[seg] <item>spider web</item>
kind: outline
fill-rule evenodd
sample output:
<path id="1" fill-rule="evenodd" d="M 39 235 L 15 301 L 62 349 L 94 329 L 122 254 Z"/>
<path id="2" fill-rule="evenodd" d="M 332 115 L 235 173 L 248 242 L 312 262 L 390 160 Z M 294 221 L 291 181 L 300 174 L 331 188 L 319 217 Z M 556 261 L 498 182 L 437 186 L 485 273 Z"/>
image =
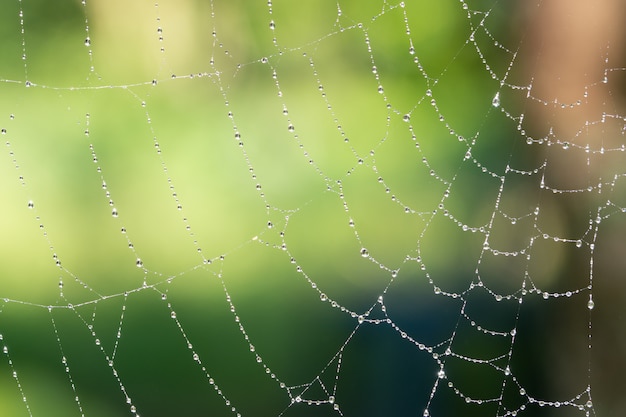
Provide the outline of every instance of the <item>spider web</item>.
<path id="1" fill-rule="evenodd" d="M 0 306 L 0 415 L 165 416 L 175 415 L 361 416 L 378 415 L 574 416 L 619 415 L 625 411 L 624 308 L 625 159 L 622 44 L 617 1 L 592 7 L 552 1 L 517 4 L 465 1 L 211 1 L 153 2 L 12 0 L 2 5 L 0 128 L 4 144 L 0 193 L 3 204 Z"/>

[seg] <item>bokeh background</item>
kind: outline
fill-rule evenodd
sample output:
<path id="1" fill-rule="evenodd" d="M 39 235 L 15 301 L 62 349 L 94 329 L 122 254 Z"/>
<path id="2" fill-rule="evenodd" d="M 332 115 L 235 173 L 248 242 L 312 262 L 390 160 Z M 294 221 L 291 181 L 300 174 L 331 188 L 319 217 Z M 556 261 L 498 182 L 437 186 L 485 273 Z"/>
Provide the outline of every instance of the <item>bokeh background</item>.
<path id="1" fill-rule="evenodd" d="M 313 1 L 15 1 L 0 4 L 0 126 L 5 147 L 0 165 L 0 254 L 0 334 L 6 351 L 0 361 L 0 416 L 228 415 L 283 416 L 396 416 L 503 415 L 555 416 L 620 415 L 625 412 L 624 265 L 624 131 L 621 5 L 607 0 L 595 8 L 556 1 L 533 2 Z M 480 277 L 488 290 L 471 286 Z"/>

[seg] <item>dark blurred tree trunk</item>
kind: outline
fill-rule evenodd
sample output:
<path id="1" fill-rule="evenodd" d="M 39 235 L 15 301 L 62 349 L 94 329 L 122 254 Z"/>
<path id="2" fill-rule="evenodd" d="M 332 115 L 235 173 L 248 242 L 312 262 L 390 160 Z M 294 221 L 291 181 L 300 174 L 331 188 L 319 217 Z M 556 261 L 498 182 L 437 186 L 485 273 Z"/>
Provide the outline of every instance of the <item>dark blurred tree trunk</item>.
<path id="1" fill-rule="evenodd" d="M 546 324 L 551 335 L 548 339 L 558 343 L 549 347 L 548 358 L 553 359 L 547 379 L 557 397 L 580 393 L 589 382 L 596 415 L 626 415 L 626 315 L 626 227 L 623 214 L 603 208 L 609 200 L 622 207 L 626 205 L 624 177 L 616 179 L 615 175 L 626 173 L 626 152 L 614 151 L 626 143 L 624 133 L 624 47 L 626 2 L 621 0 L 577 1 L 561 0 L 547 0 L 540 2 L 520 2 L 521 11 L 528 18 L 522 56 L 528 77 L 532 84 L 531 94 L 541 101 L 528 101 L 527 115 L 530 129 L 548 136 L 551 146 L 542 145 L 542 160 L 546 160 L 545 183 L 562 191 L 593 187 L 593 191 L 587 191 L 563 198 L 559 211 L 566 216 L 568 238 L 601 214 L 601 224 L 592 225 L 592 233 L 584 238 L 587 244 L 594 243 L 594 249 L 589 248 L 568 258 L 559 278 L 564 289 L 589 280 L 590 254 L 593 258 L 593 295 L 595 307 L 591 312 L 585 309 L 587 293 L 581 294 L 578 302 L 560 303 L 552 309 L 553 315 Z M 591 319 L 591 355 L 585 343 L 581 343 L 590 313 Z M 591 378 L 587 383 L 579 372 L 581 360 L 590 362 Z M 598 238 L 593 238 L 593 229 L 598 226 Z M 598 183 L 606 185 L 598 190 Z"/>

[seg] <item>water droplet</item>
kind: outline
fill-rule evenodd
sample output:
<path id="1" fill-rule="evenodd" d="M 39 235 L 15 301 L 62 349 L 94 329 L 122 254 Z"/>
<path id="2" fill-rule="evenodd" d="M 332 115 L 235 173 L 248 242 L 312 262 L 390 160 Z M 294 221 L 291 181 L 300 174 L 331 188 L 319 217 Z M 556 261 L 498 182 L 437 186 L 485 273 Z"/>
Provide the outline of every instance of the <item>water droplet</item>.
<path id="1" fill-rule="evenodd" d="M 410 120 L 410 116 L 409 114 L 405 114 L 403 117 L 403 121 L 405 122 L 409 122 Z"/>
<path id="2" fill-rule="evenodd" d="M 25 83 L 25 87 L 27 87 L 27 88 L 32 86 L 32 83 L 30 81 L 26 81 Z"/>
<path id="3" fill-rule="evenodd" d="M 143 263 L 141 259 L 139 258 L 137 258 L 136 262 L 136 266 L 140 268 L 143 267 Z"/>
<path id="4" fill-rule="evenodd" d="M 292 124 L 289 124 L 288 127 L 288 131 L 290 132 L 294 132 L 295 128 Z"/>
<path id="5" fill-rule="evenodd" d="M 443 379 L 445 378 L 445 373 L 443 369 L 441 369 L 438 373 L 438 378 Z"/>
<path id="6" fill-rule="evenodd" d="M 95 339 L 95 344 L 99 346 L 101 343 L 99 339 Z"/>
<path id="7" fill-rule="evenodd" d="M 272 21 L 270 21 L 269 25 L 270 29 L 274 30 L 275 28 L 275 23 L 272 19 Z"/>
<path id="8" fill-rule="evenodd" d="M 176 312 L 174 311 L 171 312 L 171 317 L 172 319 L 176 319 L 177 315 L 176 317 Z"/>
<path id="9" fill-rule="evenodd" d="M 114 217 L 118 217 L 119 214 L 116 208 L 113 208 L 112 211 L 112 216 Z"/>
<path id="10" fill-rule="evenodd" d="M 361 315 L 359 316 L 358 317 L 358 323 L 361 324 L 365 321 L 365 318 Z"/>
<path id="11" fill-rule="evenodd" d="M 84 42 L 85 46 L 90 46 L 91 44 L 91 42 L 90 37 L 87 37 Z"/>
<path id="12" fill-rule="evenodd" d="M 382 86 L 378 86 L 378 89 L 377 90 L 379 94 L 383 94 L 384 92 L 384 88 Z"/>
<path id="13" fill-rule="evenodd" d="M 34 202 L 31 200 L 29 200 L 28 203 L 28 208 L 31 209 L 34 207 Z"/>
<path id="14" fill-rule="evenodd" d="M 429 410 L 427 409 L 425 409 L 423 413 L 423 417 L 429 417 L 430 415 Z"/>
<path id="15" fill-rule="evenodd" d="M 500 99 L 499 92 L 497 92 L 494 97 L 492 101 L 492 105 L 495 107 L 499 107 L 500 105 Z"/>
<path id="16" fill-rule="evenodd" d="M 331 395 L 330 397 L 329 395 L 328 402 L 332 404 L 335 402 L 335 397 Z"/>
<path id="17" fill-rule="evenodd" d="M 591 310 L 595 307 L 595 304 L 592 298 L 590 296 L 590 298 L 587 304 L 588 309 Z"/>
<path id="18" fill-rule="evenodd" d="M 367 249 L 365 248 L 361 248 L 360 253 L 362 257 L 369 257 L 369 253 Z"/>
<path id="19" fill-rule="evenodd" d="M 409 49 L 409 54 L 413 55 L 415 54 L 415 50 L 413 46 L 412 45 Z"/>
<path id="20" fill-rule="evenodd" d="M 593 404 L 591 400 L 588 400 L 586 403 L 586 407 L 588 408 L 592 408 L 593 406 Z"/>

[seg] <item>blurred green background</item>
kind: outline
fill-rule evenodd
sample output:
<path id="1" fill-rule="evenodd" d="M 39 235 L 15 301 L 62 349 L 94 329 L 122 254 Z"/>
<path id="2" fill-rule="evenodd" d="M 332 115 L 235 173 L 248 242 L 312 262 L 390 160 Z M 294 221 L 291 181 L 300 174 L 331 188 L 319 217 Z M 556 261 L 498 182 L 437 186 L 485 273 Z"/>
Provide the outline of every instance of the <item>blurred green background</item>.
<path id="1" fill-rule="evenodd" d="M 456 2 L 318 1 L 129 1 L 27 1 L 0 4 L 0 121 L 6 146 L 0 168 L 1 234 L 0 333 L 8 352 L 0 362 L 0 416 L 112 416 L 125 415 L 158 416 L 233 415 L 277 416 L 338 415 L 328 397 L 333 396 L 343 416 L 421 415 L 426 407 L 433 416 L 484 415 L 586 415 L 590 376 L 606 381 L 597 386 L 607 411 L 619 409 L 606 385 L 623 386 L 623 377 L 590 372 L 588 292 L 588 235 L 583 249 L 550 240 L 532 246 L 531 257 L 494 255 L 482 251 L 486 235 L 494 249 L 515 252 L 527 247 L 540 228 L 572 242 L 596 200 L 581 202 L 581 217 L 563 214 L 573 201 L 551 201 L 539 187 L 540 175 L 518 176 L 505 171 L 507 164 L 527 171 L 541 166 L 545 150 L 529 147 L 514 115 L 524 112 L 523 92 L 499 84 L 506 72 L 510 85 L 526 86 L 532 78 L 514 58 L 523 34 L 515 3 L 483 5 Z M 544 301 L 539 292 L 557 293 L 582 288 L 575 296 Z M 562 402 L 565 407 L 527 405 L 525 413 L 518 409 L 530 399 Z M 476 267 L 489 290 L 468 288 L 476 279 Z M 621 344 L 611 363 L 624 370 Z M 392 324 L 372 322 L 387 317 L 377 301 L 380 295 Z M 502 91 L 502 109 L 491 104 L 497 91 Z M 439 363 L 445 363 L 446 379 L 438 379 Z M 565 366 L 558 361 L 562 350 L 570 351 Z M 596 399 L 591 414 L 605 415 Z M 522 286 L 532 292 L 519 304 Z M 616 216 L 616 230 L 624 229 L 623 219 Z M 489 336 L 475 325 L 501 333 Z M 506 178 L 503 192 L 498 175 Z M 502 372 L 509 365 L 514 377 Z"/>

